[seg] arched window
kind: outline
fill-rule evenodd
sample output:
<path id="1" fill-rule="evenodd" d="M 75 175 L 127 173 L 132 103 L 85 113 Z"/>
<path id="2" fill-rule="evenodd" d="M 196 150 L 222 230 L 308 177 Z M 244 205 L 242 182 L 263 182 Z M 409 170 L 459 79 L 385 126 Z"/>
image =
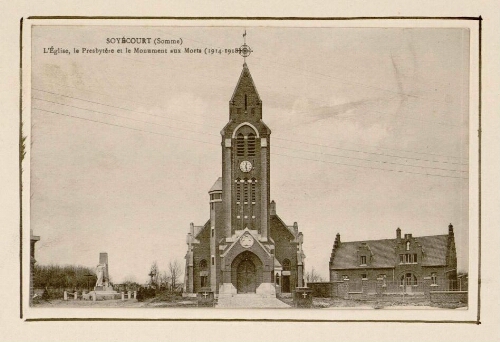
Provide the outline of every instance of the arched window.
<path id="1" fill-rule="evenodd" d="M 291 264 L 289 259 L 284 259 L 282 264 L 283 268 L 283 271 L 290 271 L 290 266 Z"/>
<path id="2" fill-rule="evenodd" d="M 275 277 L 276 281 L 276 285 L 280 285 L 280 276 L 278 272 L 277 272 Z"/>
<path id="3" fill-rule="evenodd" d="M 208 285 L 208 268 L 207 261 L 204 259 L 200 261 L 199 265 L 200 285 L 201 288 L 209 286 Z"/>
<path id="4" fill-rule="evenodd" d="M 249 200 L 249 186 L 248 179 L 246 178 L 244 179 L 243 188 L 243 200 L 244 202 L 248 202 Z"/>
<path id="5" fill-rule="evenodd" d="M 244 156 L 245 145 L 244 140 L 244 135 L 241 133 L 237 134 L 236 145 L 237 156 Z"/>
<path id="6" fill-rule="evenodd" d="M 237 178 L 236 181 L 236 201 L 239 202 L 241 201 L 241 187 L 240 178 Z"/>
<path id="7" fill-rule="evenodd" d="M 406 250 L 409 251 L 410 249 L 410 243 L 408 240 L 406 243 Z"/>
<path id="8" fill-rule="evenodd" d="M 202 271 L 206 271 L 207 267 L 207 261 L 204 259 L 200 261 L 199 266 L 200 270 Z"/>
<path id="9" fill-rule="evenodd" d="M 247 156 L 251 157 L 255 156 L 256 140 L 256 138 L 254 134 L 253 133 L 249 133 L 247 141 Z"/>
<path id="10" fill-rule="evenodd" d="M 400 285 L 404 286 L 409 285 L 417 285 L 417 280 L 416 276 L 412 273 L 409 273 L 409 272 L 402 275 L 401 274 L 400 281 Z"/>
<path id="11" fill-rule="evenodd" d="M 256 202 L 256 179 L 254 178 L 252 178 L 251 187 L 251 200 L 252 202 Z"/>

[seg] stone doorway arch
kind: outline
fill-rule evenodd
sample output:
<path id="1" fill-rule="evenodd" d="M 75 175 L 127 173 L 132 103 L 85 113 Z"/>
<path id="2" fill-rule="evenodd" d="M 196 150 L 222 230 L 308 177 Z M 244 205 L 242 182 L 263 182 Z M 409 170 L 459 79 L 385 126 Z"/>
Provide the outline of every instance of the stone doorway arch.
<path id="1" fill-rule="evenodd" d="M 235 257 L 232 264 L 231 271 L 232 284 L 236 287 L 238 293 L 256 293 L 256 290 L 262 282 L 263 264 L 257 255 L 249 251 L 244 251 Z"/>

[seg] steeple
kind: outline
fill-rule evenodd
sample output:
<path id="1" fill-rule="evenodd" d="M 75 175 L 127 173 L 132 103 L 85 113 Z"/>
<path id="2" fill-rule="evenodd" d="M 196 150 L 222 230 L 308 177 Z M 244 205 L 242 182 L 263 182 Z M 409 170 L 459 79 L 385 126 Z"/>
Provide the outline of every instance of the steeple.
<path id="1" fill-rule="evenodd" d="M 249 69 L 246 63 L 244 63 L 243 68 L 229 103 L 230 107 L 230 119 L 237 121 L 257 121 L 262 119 L 262 103 Z"/>

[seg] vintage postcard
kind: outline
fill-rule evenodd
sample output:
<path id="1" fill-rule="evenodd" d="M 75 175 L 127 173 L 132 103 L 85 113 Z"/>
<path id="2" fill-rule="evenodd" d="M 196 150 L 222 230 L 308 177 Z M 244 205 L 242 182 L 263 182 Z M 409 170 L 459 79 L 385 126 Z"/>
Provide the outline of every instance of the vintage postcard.
<path id="1" fill-rule="evenodd" d="M 23 22 L 22 143 L 23 164 L 22 193 L 23 278 L 21 304 L 26 319 L 225 319 L 293 321 L 441 321 L 474 322 L 478 316 L 479 238 L 478 184 L 479 108 L 479 18 L 433 19 L 256 19 L 64 19 L 30 18 Z"/>

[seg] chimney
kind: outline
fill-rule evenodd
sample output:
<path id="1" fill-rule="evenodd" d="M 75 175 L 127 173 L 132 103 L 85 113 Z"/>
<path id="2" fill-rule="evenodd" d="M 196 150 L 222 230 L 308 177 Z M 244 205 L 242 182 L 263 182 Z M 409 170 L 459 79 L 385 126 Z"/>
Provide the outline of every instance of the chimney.
<path id="1" fill-rule="evenodd" d="M 192 221 L 190 224 L 190 233 L 193 237 L 194 235 L 194 224 Z"/>
<path id="2" fill-rule="evenodd" d="M 276 215 L 276 204 L 274 200 L 272 200 L 270 204 L 270 213 L 271 217 L 272 215 Z"/>
<path id="3" fill-rule="evenodd" d="M 451 236 L 449 237 L 454 236 L 453 224 L 452 226 L 451 222 L 448 227 L 448 235 Z"/>
<path id="4" fill-rule="evenodd" d="M 336 237 L 334 243 L 334 249 L 339 248 L 340 246 L 341 241 L 340 240 L 340 234 L 338 233 L 337 232 Z"/>
<path id="5" fill-rule="evenodd" d="M 398 227 L 396 230 L 396 237 L 397 243 L 400 243 L 401 241 L 401 229 Z"/>
<path id="6" fill-rule="evenodd" d="M 294 222 L 293 226 L 295 235 L 297 236 L 298 234 L 298 223 L 296 222 Z"/>

